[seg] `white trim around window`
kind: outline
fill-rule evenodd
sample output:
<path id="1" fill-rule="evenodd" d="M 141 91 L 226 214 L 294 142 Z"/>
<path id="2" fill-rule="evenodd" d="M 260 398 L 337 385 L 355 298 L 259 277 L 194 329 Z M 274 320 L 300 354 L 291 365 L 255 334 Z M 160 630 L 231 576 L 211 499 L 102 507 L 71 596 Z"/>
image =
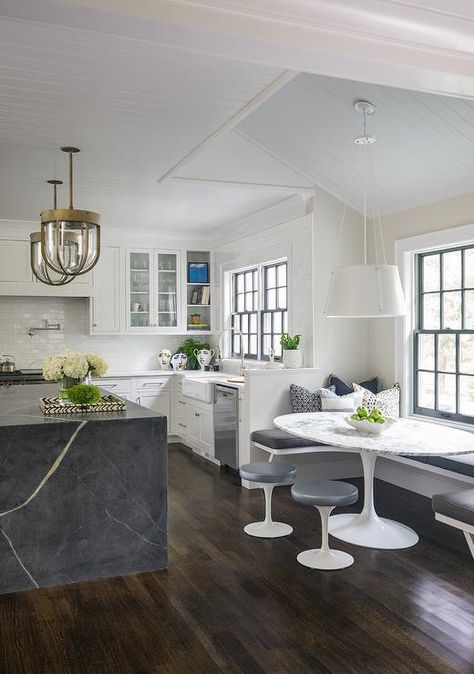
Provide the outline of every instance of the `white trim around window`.
<path id="1" fill-rule="evenodd" d="M 406 316 L 395 320 L 395 371 L 397 380 L 400 384 L 402 393 L 401 408 L 401 416 L 413 416 L 414 403 L 413 396 L 413 383 L 414 361 L 412 333 L 416 325 L 415 280 L 415 256 L 419 253 L 472 244 L 474 240 L 474 223 L 463 226 L 432 232 L 398 240 L 395 244 L 395 260 L 399 268 L 408 308 Z M 467 425 L 454 422 L 435 419 L 440 423 L 461 427 Z M 436 421 L 430 417 L 429 421 Z"/>

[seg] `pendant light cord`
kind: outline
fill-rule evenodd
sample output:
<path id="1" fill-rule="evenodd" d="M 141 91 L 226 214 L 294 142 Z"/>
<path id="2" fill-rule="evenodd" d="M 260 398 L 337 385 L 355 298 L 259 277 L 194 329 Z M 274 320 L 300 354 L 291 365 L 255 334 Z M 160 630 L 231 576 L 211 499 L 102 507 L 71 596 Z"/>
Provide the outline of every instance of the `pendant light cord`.
<path id="1" fill-rule="evenodd" d="M 73 154 L 71 150 L 69 153 L 69 207 L 72 211 L 73 207 Z"/>

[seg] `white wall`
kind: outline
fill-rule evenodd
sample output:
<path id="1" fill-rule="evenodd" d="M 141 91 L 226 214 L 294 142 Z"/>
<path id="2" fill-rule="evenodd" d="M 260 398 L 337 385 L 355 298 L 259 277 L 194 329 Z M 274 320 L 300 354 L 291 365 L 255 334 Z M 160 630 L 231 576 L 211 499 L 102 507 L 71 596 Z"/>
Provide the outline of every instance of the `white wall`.
<path id="1" fill-rule="evenodd" d="M 474 193 L 466 195 L 438 202 L 419 208 L 397 213 L 383 219 L 383 231 L 388 263 L 395 263 L 395 242 L 399 239 L 474 223 Z M 371 321 L 369 346 L 370 350 L 369 360 L 373 365 L 373 372 L 381 376 L 385 385 L 390 386 L 396 378 L 395 365 L 395 329 L 396 319 L 376 319 Z"/>
<path id="2" fill-rule="evenodd" d="M 83 352 L 98 352 L 107 359 L 111 370 L 136 369 L 159 369 L 157 355 L 162 348 L 168 348 L 173 351 L 184 337 L 177 336 L 103 336 L 89 335 L 89 313 L 88 300 L 83 298 L 42 298 L 20 297 L 0 297 L 0 344 L 1 354 L 13 354 L 18 368 L 40 368 L 46 355 L 53 355 L 67 348 Z M 40 326 L 46 317 L 52 323 L 61 323 L 61 331 L 38 332 L 32 338 L 26 333 L 30 326 Z"/>
<path id="3" fill-rule="evenodd" d="M 290 272 L 290 332 L 303 334 L 302 346 L 304 357 L 304 366 L 319 368 L 315 384 L 323 384 L 329 374 L 333 372 L 350 380 L 368 376 L 368 323 L 352 319 L 329 319 L 324 316 L 325 301 L 332 267 L 362 260 L 362 221 L 358 214 L 348 208 L 341 248 L 336 250 L 337 241 L 343 204 L 322 190 L 317 190 L 313 199 L 293 198 L 237 223 L 223 231 L 214 251 L 217 270 L 216 279 L 222 283 L 222 272 L 259 262 L 263 262 L 288 255 Z M 222 287 L 215 287 L 214 299 L 222 295 Z"/>

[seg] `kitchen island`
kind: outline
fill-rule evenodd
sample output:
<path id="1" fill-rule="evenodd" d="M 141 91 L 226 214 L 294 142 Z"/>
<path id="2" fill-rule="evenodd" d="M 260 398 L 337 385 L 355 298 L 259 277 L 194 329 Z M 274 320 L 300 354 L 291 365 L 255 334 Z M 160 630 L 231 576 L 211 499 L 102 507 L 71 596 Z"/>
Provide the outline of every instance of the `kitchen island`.
<path id="1" fill-rule="evenodd" d="M 126 411 L 78 415 L 44 416 L 39 405 L 39 398 L 57 394 L 57 385 L 35 385 L 0 387 L 0 593 L 75 582 L 80 580 L 162 569 L 167 566 L 167 464 L 166 417 L 129 402 Z"/>

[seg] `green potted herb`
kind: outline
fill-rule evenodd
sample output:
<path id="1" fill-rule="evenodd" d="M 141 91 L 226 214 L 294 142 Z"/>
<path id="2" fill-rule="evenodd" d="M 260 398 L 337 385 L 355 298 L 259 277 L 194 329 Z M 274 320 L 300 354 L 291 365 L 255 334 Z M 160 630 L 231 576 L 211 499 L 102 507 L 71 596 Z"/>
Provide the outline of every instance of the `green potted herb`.
<path id="1" fill-rule="evenodd" d="M 101 398 L 100 389 L 96 386 L 82 383 L 71 387 L 68 391 L 69 402 L 74 405 L 89 406 L 97 404 Z"/>
<path id="2" fill-rule="evenodd" d="M 210 346 L 208 342 L 200 342 L 192 338 L 187 338 L 179 345 L 176 351 L 182 353 L 184 353 L 187 357 L 187 368 L 191 370 L 196 370 L 200 368 L 199 363 L 194 352 L 202 350 L 210 350 Z"/>
<path id="3" fill-rule="evenodd" d="M 299 348 L 301 337 L 300 333 L 290 337 L 289 333 L 283 333 L 280 340 L 283 351 L 282 360 L 285 367 L 293 369 L 302 367 L 302 354 Z"/>

